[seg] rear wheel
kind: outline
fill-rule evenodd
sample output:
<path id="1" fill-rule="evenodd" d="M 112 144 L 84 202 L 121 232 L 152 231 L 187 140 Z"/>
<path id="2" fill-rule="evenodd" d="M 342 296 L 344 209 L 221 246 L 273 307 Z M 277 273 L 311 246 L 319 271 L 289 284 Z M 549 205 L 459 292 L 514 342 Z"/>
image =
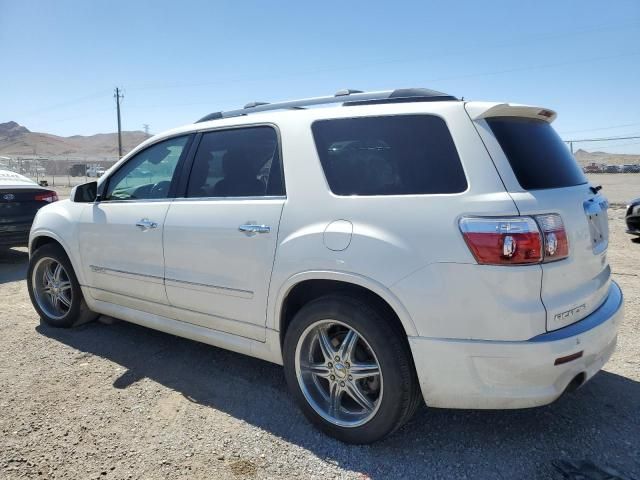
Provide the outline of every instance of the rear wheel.
<path id="1" fill-rule="evenodd" d="M 78 282 L 70 262 L 65 252 L 60 246 L 53 244 L 46 244 L 34 252 L 30 260 L 27 277 L 29 294 L 33 305 L 43 321 L 47 324 L 56 327 L 70 327 L 94 319 L 97 315 L 89 310 L 85 302 Z"/>
<path id="2" fill-rule="evenodd" d="M 410 418 L 420 401 L 420 393 L 410 354 L 402 333 L 393 325 L 394 319 L 388 318 L 363 300 L 341 295 L 332 295 L 315 300 L 304 306 L 295 316 L 286 333 L 284 349 L 285 374 L 290 388 L 306 416 L 324 432 L 342 441 L 350 443 L 371 443 L 392 433 Z"/>

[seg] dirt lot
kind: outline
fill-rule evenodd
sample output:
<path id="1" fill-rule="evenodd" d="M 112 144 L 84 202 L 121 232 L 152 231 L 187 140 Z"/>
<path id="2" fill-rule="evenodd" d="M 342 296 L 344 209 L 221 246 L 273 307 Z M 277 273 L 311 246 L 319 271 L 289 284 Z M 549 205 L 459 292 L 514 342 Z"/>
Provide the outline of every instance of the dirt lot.
<path id="1" fill-rule="evenodd" d="M 622 174 L 588 174 L 587 176 L 592 185 L 601 185 L 606 196 L 612 204 L 626 204 L 631 200 L 640 197 L 640 174 L 628 173 Z"/>
<path id="2" fill-rule="evenodd" d="M 577 392 L 567 395 L 551 406 L 523 411 L 472 412 L 421 408 L 412 421 L 392 437 L 373 446 L 357 447 L 343 445 L 315 431 L 298 411 L 287 392 L 281 367 L 123 322 L 110 325 L 97 322 L 71 330 L 57 330 L 41 325 L 29 302 L 24 279 L 27 257 L 25 250 L 12 250 L 0 257 L 0 478 L 134 479 L 167 478 L 289 478 L 394 479 L 425 478 L 540 479 L 559 478 L 552 462 L 588 460 L 626 473 L 626 478 L 640 478 L 640 246 L 623 233 L 623 209 L 610 209 L 612 235 L 609 255 L 615 278 L 626 294 L 626 319 L 621 327 L 618 350 L 602 372 Z"/>

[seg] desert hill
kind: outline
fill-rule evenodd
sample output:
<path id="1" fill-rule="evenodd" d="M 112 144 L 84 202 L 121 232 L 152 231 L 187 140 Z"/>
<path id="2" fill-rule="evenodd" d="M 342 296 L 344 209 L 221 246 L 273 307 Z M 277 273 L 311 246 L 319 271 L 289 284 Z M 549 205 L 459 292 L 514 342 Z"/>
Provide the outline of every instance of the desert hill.
<path id="1" fill-rule="evenodd" d="M 33 132 L 15 122 L 12 121 L 0 124 L 0 156 L 31 156 L 35 154 L 40 157 L 79 157 L 79 156 L 110 159 L 117 159 L 117 133 L 98 134 L 89 136 L 76 135 L 68 137 L 63 137 L 45 133 Z M 143 141 L 147 139 L 148 135 L 141 131 L 122 131 L 123 152 L 126 153 Z"/>

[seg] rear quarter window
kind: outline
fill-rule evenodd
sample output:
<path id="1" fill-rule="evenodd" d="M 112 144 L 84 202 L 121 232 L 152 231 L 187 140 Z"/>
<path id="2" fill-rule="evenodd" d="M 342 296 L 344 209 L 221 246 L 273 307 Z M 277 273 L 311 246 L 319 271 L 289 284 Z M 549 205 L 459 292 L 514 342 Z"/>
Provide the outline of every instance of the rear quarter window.
<path id="1" fill-rule="evenodd" d="M 446 123 L 439 117 L 431 115 L 400 115 L 396 116 L 366 117 L 323 120 L 313 122 L 312 129 L 316 146 L 327 181 L 332 192 L 337 195 L 397 195 L 420 194 L 448 194 L 464 192 L 467 188 L 467 181 L 456 149 Z"/>
<path id="2" fill-rule="evenodd" d="M 569 187 L 587 183 L 587 179 L 568 148 L 548 122 L 542 120 L 513 117 L 496 117 L 487 119 L 488 124 L 506 156 L 517 179 L 522 188 L 526 190 L 534 190 Z"/>

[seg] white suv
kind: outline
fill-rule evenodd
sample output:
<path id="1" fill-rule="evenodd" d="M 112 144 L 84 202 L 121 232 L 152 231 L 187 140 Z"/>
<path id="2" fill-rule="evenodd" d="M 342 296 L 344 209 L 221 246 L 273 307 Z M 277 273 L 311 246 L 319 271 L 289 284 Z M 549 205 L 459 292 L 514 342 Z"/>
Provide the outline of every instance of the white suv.
<path id="1" fill-rule="evenodd" d="M 430 407 L 485 409 L 521 408 L 547 404 L 584 383 L 601 368 L 613 352 L 623 311 L 622 292 L 612 280 L 606 254 L 608 241 L 607 200 L 587 180 L 550 124 L 557 114 L 545 108 L 501 103 L 466 102 L 432 90 L 407 89 L 383 92 L 342 91 L 333 96 L 271 104 L 253 103 L 240 110 L 212 114 L 195 123 L 148 139 L 97 181 L 76 188 L 71 199 L 42 208 L 33 224 L 30 239 L 29 294 L 38 313 L 47 324 L 66 328 L 103 314 L 284 365 L 287 382 L 306 416 L 324 431 L 345 442 L 364 443 L 383 438 L 407 421 L 423 398 Z"/>

